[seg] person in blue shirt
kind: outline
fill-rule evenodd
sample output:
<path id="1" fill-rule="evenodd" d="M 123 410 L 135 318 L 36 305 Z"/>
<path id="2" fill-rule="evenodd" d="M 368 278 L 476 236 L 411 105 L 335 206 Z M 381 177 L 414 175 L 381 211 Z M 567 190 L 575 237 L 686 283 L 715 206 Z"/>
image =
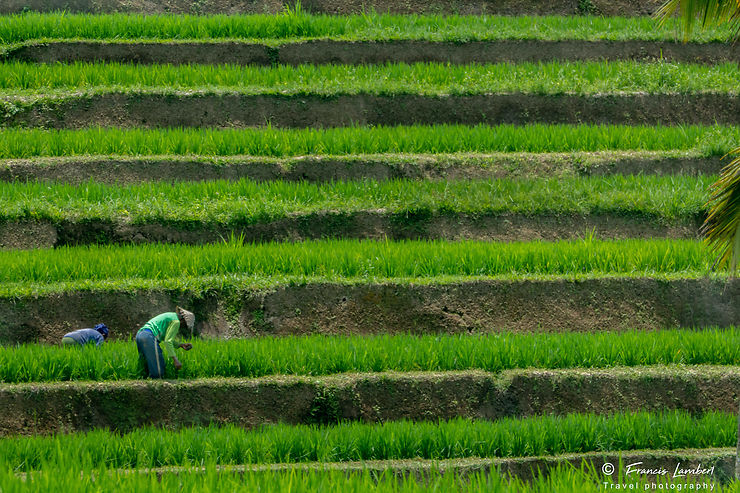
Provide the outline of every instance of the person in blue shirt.
<path id="1" fill-rule="evenodd" d="M 62 345 L 66 347 L 79 346 L 83 346 L 94 343 L 96 347 L 100 345 L 107 340 L 109 333 L 108 327 L 105 324 L 99 323 L 93 329 L 87 328 L 78 330 L 65 334 L 62 339 Z"/>

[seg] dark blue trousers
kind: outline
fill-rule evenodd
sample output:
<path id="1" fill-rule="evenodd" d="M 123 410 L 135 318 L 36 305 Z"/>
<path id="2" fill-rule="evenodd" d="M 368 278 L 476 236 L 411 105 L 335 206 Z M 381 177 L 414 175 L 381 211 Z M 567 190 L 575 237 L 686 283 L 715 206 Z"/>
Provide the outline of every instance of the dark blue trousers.
<path id="1" fill-rule="evenodd" d="M 136 342 L 140 360 L 144 367 L 150 378 L 164 378 L 165 372 L 165 361 L 162 350 L 158 342 L 153 333 L 149 330 L 145 330 L 137 333 L 136 338 Z"/>

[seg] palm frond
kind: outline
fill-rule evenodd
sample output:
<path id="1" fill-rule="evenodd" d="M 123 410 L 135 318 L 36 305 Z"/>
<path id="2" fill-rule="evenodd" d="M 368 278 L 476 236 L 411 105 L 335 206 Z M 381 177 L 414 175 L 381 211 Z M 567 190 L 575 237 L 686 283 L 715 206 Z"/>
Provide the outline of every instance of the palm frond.
<path id="1" fill-rule="evenodd" d="M 710 188 L 712 193 L 708 202 L 709 212 L 701 231 L 712 250 L 719 254 L 714 267 L 722 268 L 728 265 L 733 274 L 736 272 L 740 250 L 740 147 L 731 153 L 739 156 L 723 169 L 719 179 Z M 700 20 L 702 27 L 721 24 L 728 24 L 736 29 L 735 37 L 740 38 L 740 0 L 669 0 L 654 14 L 660 19 L 661 25 L 677 15 L 680 19 L 685 41 L 689 37 L 697 21 Z"/>
<path id="2" fill-rule="evenodd" d="M 655 14 L 660 20 L 661 24 L 665 24 L 670 19 L 678 14 L 681 20 L 684 35 L 687 40 L 693 29 L 695 24 L 699 19 L 702 27 L 727 23 L 735 28 L 737 38 L 740 33 L 740 0 L 668 0 Z"/>
<path id="3" fill-rule="evenodd" d="M 702 227 L 701 231 L 710 247 L 718 256 L 715 267 L 721 268 L 728 266 L 733 274 L 736 272 L 740 250 L 740 147 L 731 153 L 738 156 L 723 169 L 719 178 L 711 187 L 712 194 L 707 204 L 709 208 L 709 213 Z"/>

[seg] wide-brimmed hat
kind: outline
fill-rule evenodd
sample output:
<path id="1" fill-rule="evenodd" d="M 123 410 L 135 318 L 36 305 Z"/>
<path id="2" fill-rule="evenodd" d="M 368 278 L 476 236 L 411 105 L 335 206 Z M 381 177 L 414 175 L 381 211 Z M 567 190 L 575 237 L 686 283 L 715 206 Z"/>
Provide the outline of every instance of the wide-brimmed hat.
<path id="1" fill-rule="evenodd" d="M 194 330 L 195 320 L 195 316 L 193 313 L 178 306 L 176 308 L 176 312 L 179 318 L 184 321 L 187 327 L 188 331 L 192 334 Z"/>

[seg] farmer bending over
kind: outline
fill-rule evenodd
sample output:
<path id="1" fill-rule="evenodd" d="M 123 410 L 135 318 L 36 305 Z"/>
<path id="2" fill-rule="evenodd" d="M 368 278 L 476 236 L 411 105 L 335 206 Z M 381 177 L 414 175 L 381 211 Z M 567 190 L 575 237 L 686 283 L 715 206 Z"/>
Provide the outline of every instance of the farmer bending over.
<path id="1" fill-rule="evenodd" d="M 104 324 L 101 323 L 96 325 L 93 329 L 87 328 L 78 330 L 65 334 L 62 339 L 62 345 L 66 347 L 79 346 L 84 346 L 91 343 L 94 343 L 96 347 L 100 345 L 107 340 L 109 333 L 108 327 Z"/>
<path id="2" fill-rule="evenodd" d="M 165 351 L 168 357 L 172 358 L 175 368 L 180 371 L 182 365 L 175 353 L 175 348 L 182 348 L 187 351 L 193 348 L 191 343 L 180 344 L 177 340 L 182 332 L 187 331 L 192 334 L 194 328 L 195 318 L 194 314 L 177 306 L 176 312 L 169 312 L 161 314 L 150 320 L 139 330 L 136 336 L 136 342 L 140 359 L 151 378 L 163 378 L 165 371 L 165 361 L 159 343 L 163 341 Z"/>

